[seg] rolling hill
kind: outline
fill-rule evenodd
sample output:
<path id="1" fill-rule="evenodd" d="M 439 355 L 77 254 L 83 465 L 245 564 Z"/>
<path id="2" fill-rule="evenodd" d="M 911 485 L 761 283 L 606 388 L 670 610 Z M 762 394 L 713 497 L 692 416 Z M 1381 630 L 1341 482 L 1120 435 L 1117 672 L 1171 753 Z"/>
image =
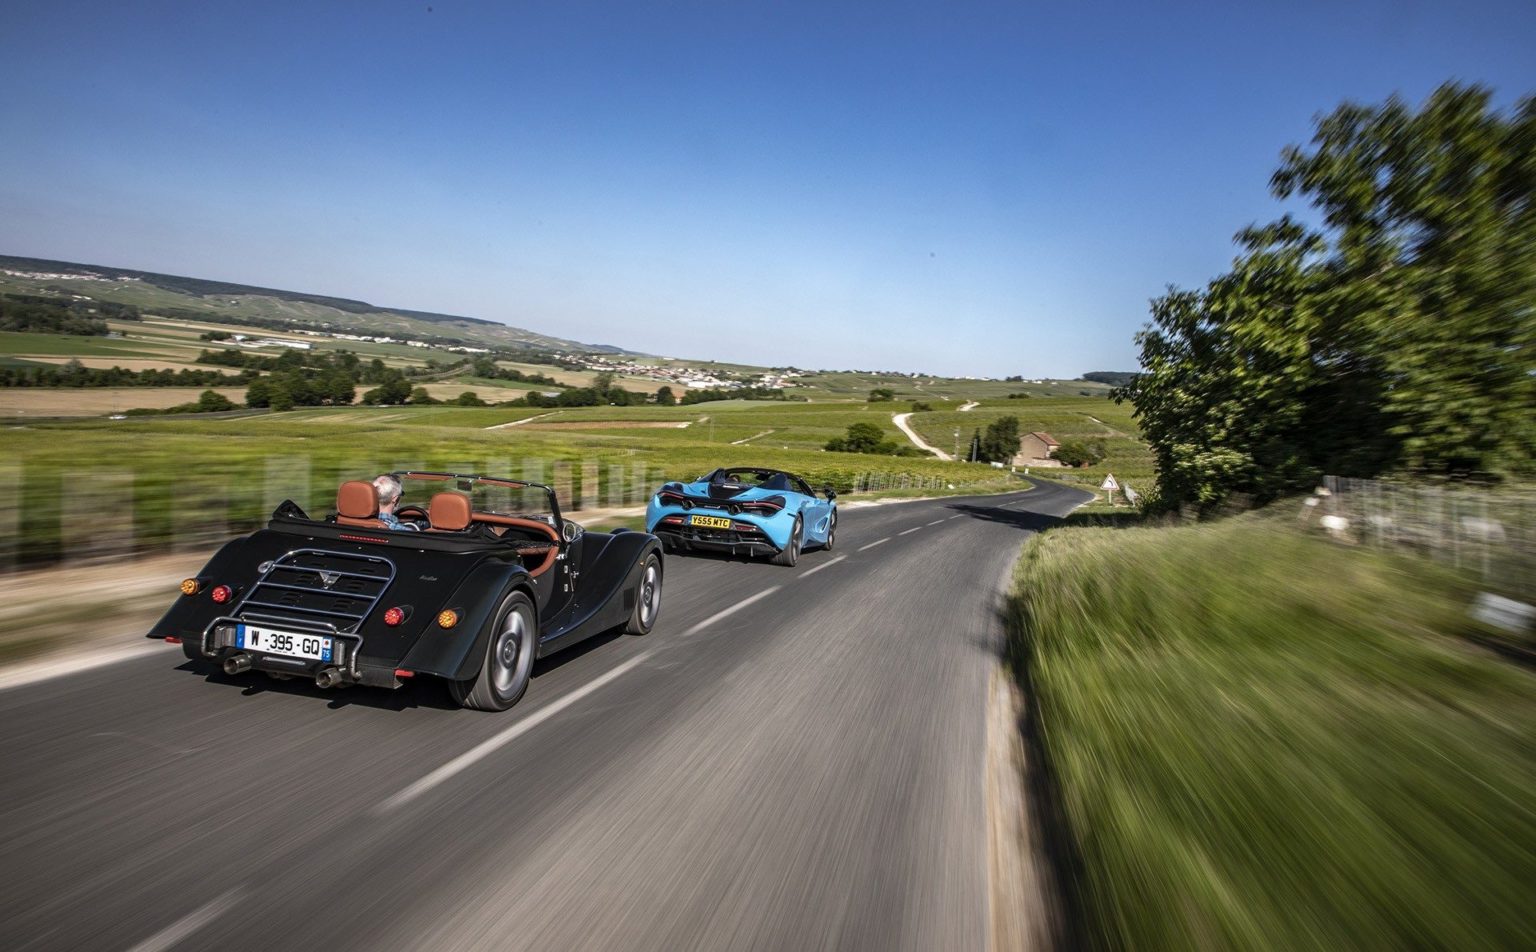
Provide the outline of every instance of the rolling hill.
<path id="1" fill-rule="evenodd" d="M 629 353 L 615 346 L 574 341 L 479 318 L 383 307 L 356 300 L 99 265 L 0 255 L 0 291 L 33 294 L 79 295 L 110 302 L 135 305 L 145 312 L 203 321 L 325 329 L 490 347 L 619 354 Z"/>

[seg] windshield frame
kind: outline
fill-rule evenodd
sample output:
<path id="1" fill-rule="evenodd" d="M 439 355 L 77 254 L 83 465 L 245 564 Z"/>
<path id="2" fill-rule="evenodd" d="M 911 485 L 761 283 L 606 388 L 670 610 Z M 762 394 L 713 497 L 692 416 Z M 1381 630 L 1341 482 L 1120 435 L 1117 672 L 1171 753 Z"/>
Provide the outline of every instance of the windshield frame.
<path id="1" fill-rule="evenodd" d="M 428 471 L 405 470 L 392 472 L 389 475 L 400 481 L 403 487 L 414 483 L 450 482 L 456 491 L 471 492 L 476 485 L 494 486 L 511 489 L 543 491 L 547 499 L 555 530 L 560 539 L 564 539 L 565 523 L 555 490 L 548 485 L 480 474 L 468 474 Z M 520 513 L 497 513 L 503 515 L 527 515 Z M 460 484 L 467 481 L 470 485 L 466 488 Z M 482 510 L 490 513 L 496 510 Z"/>

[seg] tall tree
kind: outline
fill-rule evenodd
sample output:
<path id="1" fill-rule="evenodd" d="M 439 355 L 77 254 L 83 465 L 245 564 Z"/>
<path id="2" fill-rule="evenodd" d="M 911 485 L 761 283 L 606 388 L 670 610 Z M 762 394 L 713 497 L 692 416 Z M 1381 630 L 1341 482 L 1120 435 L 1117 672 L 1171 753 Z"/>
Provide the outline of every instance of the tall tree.
<path id="1" fill-rule="evenodd" d="M 1438 89 L 1416 113 L 1395 97 L 1378 106 L 1346 104 L 1319 120 L 1310 148 L 1288 147 L 1271 182 L 1277 198 L 1307 197 L 1320 213 L 1322 228 L 1314 231 L 1288 218 L 1239 233 L 1240 254 L 1231 270 L 1197 292 L 1174 289 L 1152 302 L 1153 322 L 1137 336 L 1145 372 L 1115 394 L 1130 401 L 1158 459 L 1161 492 L 1169 502 L 1214 505 L 1235 491 L 1266 498 L 1307 486 L 1322 472 L 1369 476 L 1396 469 L 1443 475 L 1529 473 L 1536 458 L 1536 99 L 1524 99 L 1509 116 L 1491 110 L 1488 90 L 1451 84 Z"/>
<path id="2" fill-rule="evenodd" d="M 989 424 L 980 440 L 978 457 L 981 461 L 1008 463 L 1018 454 L 1020 446 L 1020 422 L 1017 416 L 1007 415 Z"/>

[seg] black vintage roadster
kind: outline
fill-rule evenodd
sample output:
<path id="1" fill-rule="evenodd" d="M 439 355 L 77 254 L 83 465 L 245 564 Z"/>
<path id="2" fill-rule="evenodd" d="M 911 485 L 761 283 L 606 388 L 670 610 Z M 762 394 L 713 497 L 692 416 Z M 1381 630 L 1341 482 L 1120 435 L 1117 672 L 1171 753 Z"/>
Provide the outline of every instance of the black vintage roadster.
<path id="1" fill-rule="evenodd" d="M 292 502 L 280 504 L 265 528 L 230 542 L 218 551 L 197 576 L 181 582 L 181 594 L 148 636 L 179 644 L 188 658 L 218 661 L 230 675 L 256 669 L 278 677 L 306 677 L 324 689 L 353 684 L 394 688 L 415 675 L 443 678 L 457 703 L 480 710 L 503 711 L 523 696 L 535 659 L 621 625 L 630 634 L 648 634 L 659 612 L 664 557 L 657 537 L 635 531 L 589 532 L 562 517 L 555 492 L 547 486 L 485 476 L 426 472 L 398 472 L 407 499 L 427 499 L 427 505 L 402 505 L 394 515 L 418 531 L 394 530 L 380 518 L 373 483 L 353 480 L 340 485 L 335 514 L 313 519 Z"/>

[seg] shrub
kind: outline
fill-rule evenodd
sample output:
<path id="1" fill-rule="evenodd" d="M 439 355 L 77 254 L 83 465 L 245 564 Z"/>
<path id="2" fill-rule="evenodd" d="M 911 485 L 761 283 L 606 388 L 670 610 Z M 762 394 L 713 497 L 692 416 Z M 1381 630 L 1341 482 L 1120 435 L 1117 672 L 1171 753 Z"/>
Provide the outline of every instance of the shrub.
<path id="1" fill-rule="evenodd" d="M 1052 456 L 1066 466 L 1079 467 L 1095 465 L 1103 460 L 1107 454 L 1103 441 L 1068 440 L 1059 446 Z"/>

